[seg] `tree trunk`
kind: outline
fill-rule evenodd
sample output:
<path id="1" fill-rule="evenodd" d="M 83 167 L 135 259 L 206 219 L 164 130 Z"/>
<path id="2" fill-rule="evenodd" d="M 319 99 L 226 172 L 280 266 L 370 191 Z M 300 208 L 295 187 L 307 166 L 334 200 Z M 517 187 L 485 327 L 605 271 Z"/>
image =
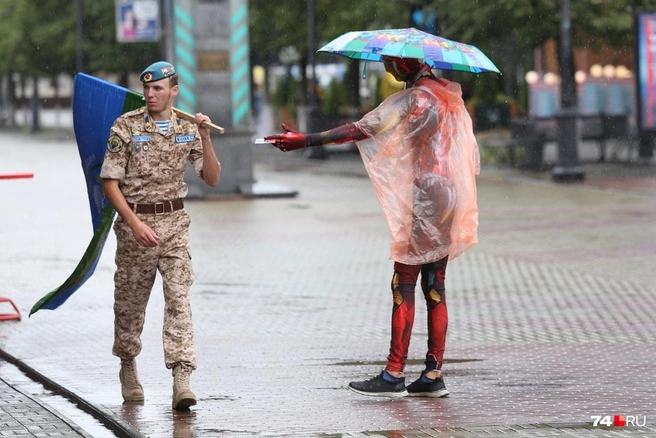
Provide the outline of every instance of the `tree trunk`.
<path id="1" fill-rule="evenodd" d="M 22 74 L 20 77 L 21 95 L 21 107 L 23 115 L 23 127 L 25 130 L 29 129 L 29 123 L 28 119 L 29 107 L 28 101 L 26 95 L 26 82 L 25 78 Z"/>
<path id="2" fill-rule="evenodd" d="M 52 85 L 54 89 L 54 99 L 55 119 L 55 123 L 57 128 L 61 128 L 61 111 L 59 95 L 59 83 L 58 76 L 52 77 Z"/>
<path id="3" fill-rule="evenodd" d="M 8 100 L 7 96 L 8 82 L 9 79 L 5 73 L 4 75 L 0 76 L 0 126 L 7 124 L 6 116 L 7 118 Z"/>
<path id="4" fill-rule="evenodd" d="M 353 114 L 359 116 L 361 104 L 360 94 L 359 90 L 360 86 L 360 62 L 356 59 L 350 59 L 348 66 L 347 75 L 345 83 L 348 96 L 348 104 Z"/>
<path id="5" fill-rule="evenodd" d="M 308 96 L 310 91 L 308 78 L 307 71 L 308 62 L 306 57 L 302 57 L 299 62 L 299 67 L 301 74 L 301 85 L 299 89 L 298 100 L 299 105 L 304 106 L 308 105 Z"/>
<path id="6" fill-rule="evenodd" d="M 40 131 L 39 114 L 39 103 L 38 82 L 38 78 L 35 74 L 32 78 L 33 82 L 33 93 L 31 101 L 32 119 L 32 123 L 31 132 L 36 132 Z"/>
<path id="7" fill-rule="evenodd" d="M 125 88 L 129 88 L 128 85 L 128 73 L 126 72 L 121 72 L 119 78 L 119 83 L 118 85 L 123 87 Z"/>
<path id="8" fill-rule="evenodd" d="M 16 85 L 13 76 L 13 72 L 9 72 L 7 75 L 8 81 L 8 86 L 7 90 L 9 102 L 8 125 L 10 127 L 16 127 L 16 121 L 15 119 L 16 115 L 16 111 L 18 104 L 16 94 Z"/>

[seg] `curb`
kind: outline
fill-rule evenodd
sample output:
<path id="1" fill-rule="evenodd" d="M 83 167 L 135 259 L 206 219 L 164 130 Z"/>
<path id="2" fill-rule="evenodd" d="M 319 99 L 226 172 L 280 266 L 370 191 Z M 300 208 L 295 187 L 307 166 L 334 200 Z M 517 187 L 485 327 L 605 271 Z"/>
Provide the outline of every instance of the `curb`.
<path id="1" fill-rule="evenodd" d="M 0 348 L 0 358 L 13 365 L 31 379 L 39 383 L 47 389 L 65 398 L 74 404 L 81 410 L 92 416 L 113 432 L 120 438 L 147 438 L 145 435 L 128 423 L 121 420 L 110 411 L 102 406 L 92 403 L 67 389 L 37 371 L 21 360 L 11 355 Z M 80 427 L 73 427 L 68 420 L 60 415 L 56 415 L 61 419 L 78 432 Z M 30 399 L 34 400 L 51 412 L 55 413 L 53 410 L 31 396 L 27 395 Z"/>
<path id="2" fill-rule="evenodd" d="M 13 390 L 30 400 L 41 407 L 43 409 L 47 411 L 64 423 L 69 427 L 75 432 L 81 436 L 85 438 L 93 438 L 93 436 L 88 433 L 76 424 L 68 419 L 68 418 L 52 407 L 44 402 L 19 388 L 0 378 L 0 382 L 1 381 Z"/>

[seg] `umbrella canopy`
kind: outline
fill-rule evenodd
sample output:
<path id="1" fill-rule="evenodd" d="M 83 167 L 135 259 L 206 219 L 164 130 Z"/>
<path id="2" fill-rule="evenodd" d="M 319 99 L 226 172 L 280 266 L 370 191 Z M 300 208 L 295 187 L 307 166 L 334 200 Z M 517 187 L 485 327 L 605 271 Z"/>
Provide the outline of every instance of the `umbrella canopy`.
<path id="1" fill-rule="evenodd" d="M 318 51 L 333 53 L 356 59 L 375 61 L 381 61 L 384 55 L 402 58 L 414 58 L 422 60 L 433 68 L 438 69 L 464 71 L 476 73 L 487 72 L 501 73 L 490 59 L 474 46 L 450 40 L 423 32 L 414 28 L 392 29 L 348 32 L 335 39 L 323 47 Z"/>

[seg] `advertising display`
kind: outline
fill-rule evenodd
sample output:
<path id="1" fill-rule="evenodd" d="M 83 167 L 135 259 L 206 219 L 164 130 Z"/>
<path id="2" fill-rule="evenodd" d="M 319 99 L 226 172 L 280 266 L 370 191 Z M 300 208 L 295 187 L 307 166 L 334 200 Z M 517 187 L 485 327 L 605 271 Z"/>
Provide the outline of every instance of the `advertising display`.
<path id="1" fill-rule="evenodd" d="M 656 11 L 650 11 L 646 12 L 641 12 L 636 15 L 636 53 L 637 67 L 636 82 L 638 106 L 638 125 L 641 131 L 656 131 L 656 61 L 655 57 L 656 45 Z"/>
<path id="2" fill-rule="evenodd" d="M 116 0 L 116 18 L 117 42 L 152 42 L 159 41 L 160 37 L 160 31 L 159 0 Z"/>

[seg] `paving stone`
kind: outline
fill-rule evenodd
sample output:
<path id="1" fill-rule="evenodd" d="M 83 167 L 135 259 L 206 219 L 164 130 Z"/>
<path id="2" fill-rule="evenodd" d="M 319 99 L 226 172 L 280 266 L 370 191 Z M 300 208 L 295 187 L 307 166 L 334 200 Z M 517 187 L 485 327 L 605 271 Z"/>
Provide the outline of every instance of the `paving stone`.
<path id="1" fill-rule="evenodd" d="M 41 401 L 31 396 L 8 382 L 4 378 L 0 378 L 0 436 L 42 437 L 49 436 L 80 437 L 91 438 L 72 422 Z M 7 364 L 0 359 L 0 371 Z"/>

